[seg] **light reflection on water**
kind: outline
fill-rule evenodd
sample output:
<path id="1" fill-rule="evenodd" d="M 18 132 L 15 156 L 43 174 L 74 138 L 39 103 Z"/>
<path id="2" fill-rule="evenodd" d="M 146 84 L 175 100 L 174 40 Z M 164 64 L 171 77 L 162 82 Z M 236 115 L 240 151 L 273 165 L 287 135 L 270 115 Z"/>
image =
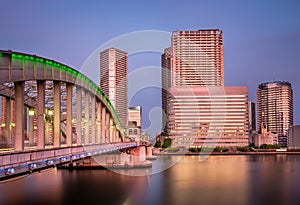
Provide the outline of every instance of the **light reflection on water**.
<path id="1" fill-rule="evenodd" d="M 173 166 L 162 172 L 147 176 L 127 176 L 135 170 L 122 171 L 127 175 L 118 174 L 109 170 L 58 170 L 54 169 L 37 174 L 33 174 L 11 182 L 0 184 L 0 204 L 89 204 L 158 204 L 223 204 L 300 204 L 300 162 L 300 155 L 262 155 L 260 156 L 211 156 L 203 161 L 201 156 L 186 156 Z M 167 156 L 154 161 L 153 167 L 148 172 L 161 169 L 167 163 L 178 161 L 178 156 Z M 144 168 L 137 171 L 145 172 Z"/>

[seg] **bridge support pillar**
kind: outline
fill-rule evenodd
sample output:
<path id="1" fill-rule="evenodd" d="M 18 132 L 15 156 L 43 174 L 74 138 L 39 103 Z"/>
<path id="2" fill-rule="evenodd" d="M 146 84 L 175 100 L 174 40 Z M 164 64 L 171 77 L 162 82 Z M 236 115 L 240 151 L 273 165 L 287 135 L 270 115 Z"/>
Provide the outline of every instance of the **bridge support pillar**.
<path id="1" fill-rule="evenodd" d="M 116 125 L 113 125 L 112 130 L 113 142 L 117 142 L 116 133 Z"/>
<path id="2" fill-rule="evenodd" d="M 82 125 L 81 127 L 82 120 L 82 91 L 80 87 L 76 87 L 76 131 L 77 137 L 76 142 L 77 146 L 82 144 L 81 140 L 82 134 Z"/>
<path id="3" fill-rule="evenodd" d="M 6 139 L 7 147 L 13 146 L 12 145 L 13 141 L 12 143 L 11 130 L 12 126 L 11 125 L 11 112 L 12 114 L 11 105 L 11 99 L 12 98 L 6 97 L 2 99 L 5 100 L 6 104 L 6 120 L 5 124 L 6 134 Z"/>
<path id="4" fill-rule="evenodd" d="M 97 130 L 96 139 L 96 143 L 102 143 L 101 132 L 101 102 L 97 102 L 97 124 L 96 122 L 97 126 Z"/>
<path id="5" fill-rule="evenodd" d="M 91 143 L 94 144 L 95 144 L 96 140 L 96 125 L 95 127 L 96 123 L 96 96 L 92 96 L 91 99 Z"/>
<path id="6" fill-rule="evenodd" d="M 114 141 L 113 132 L 113 120 L 111 117 L 109 120 L 110 125 L 109 123 L 109 132 L 110 142 L 116 142 Z"/>
<path id="7" fill-rule="evenodd" d="M 50 127 L 50 124 L 47 120 L 45 123 L 45 145 L 51 144 L 50 143 L 50 138 L 49 140 L 50 134 L 50 129 L 49 131 Z"/>
<path id="8" fill-rule="evenodd" d="M 146 147 L 146 155 L 147 157 L 151 157 L 152 155 L 152 148 L 153 147 L 150 146 Z"/>
<path id="9" fill-rule="evenodd" d="M 102 140 L 102 143 L 107 143 L 108 141 L 108 139 L 106 137 L 106 109 L 104 105 L 102 108 L 102 116 L 101 121 L 102 119 L 101 126 L 101 132 L 102 138 L 101 136 Z"/>
<path id="10" fill-rule="evenodd" d="M 145 146 L 141 146 L 137 147 L 134 151 L 134 156 L 138 157 L 136 158 L 135 159 L 139 162 L 144 161 L 146 158 L 146 150 Z"/>
<path id="11" fill-rule="evenodd" d="M 90 129 L 89 131 L 90 125 L 89 127 L 90 123 L 89 114 L 90 109 L 89 108 L 89 103 L 90 95 L 86 90 L 85 92 L 84 99 L 85 103 L 84 104 L 85 108 L 84 113 L 85 113 L 85 117 L 84 121 L 85 123 L 85 127 L 84 131 L 85 129 L 84 140 L 84 144 L 87 145 L 89 144 L 89 133 Z"/>
<path id="12" fill-rule="evenodd" d="M 107 138 L 109 142 L 111 142 L 110 135 L 110 115 L 107 111 L 106 114 L 106 130 L 105 128 L 106 132 L 105 131 L 106 135 L 106 139 Z"/>
<path id="13" fill-rule="evenodd" d="M 14 83 L 15 89 L 15 151 L 23 151 L 24 149 L 24 87 L 25 83 L 23 82 L 16 82 Z"/>
<path id="14" fill-rule="evenodd" d="M 54 86 L 54 121 L 53 119 L 54 127 L 54 147 L 60 147 L 61 145 L 61 113 L 60 106 L 61 108 L 60 90 L 61 90 L 60 83 L 59 81 L 55 81 L 53 82 Z"/>
<path id="15" fill-rule="evenodd" d="M 69 83 L 66 83 L 66 98 L 67 96 L 66 103 L 66 137 L 66 142 L 67 146 L 72 146 L 72 137 L 73 139 L 72 130 L 72 101 L 73 89 L 73 85 Z"/>
<path id="16" fill-rule="evenodd" d="M 45 81 L 37 81 L 37 148 L 40 149 L 44 149 L 45 147 L 45 122 L 44 118 L 45 106 Z M 33 128 L 33 116 L 30 116 L 30 124 L 32 124 L 32 128 Z M 33 138 L 33 129 L 29 128 L 32 136 Z"/>
<path id="17" fill-rule="evenodd" d="M 119 130 L 116 130 L 115 136 L 116 134 L 116 140 L 117 142 L 121 142 L 120 138 L 120 134 Z"/>

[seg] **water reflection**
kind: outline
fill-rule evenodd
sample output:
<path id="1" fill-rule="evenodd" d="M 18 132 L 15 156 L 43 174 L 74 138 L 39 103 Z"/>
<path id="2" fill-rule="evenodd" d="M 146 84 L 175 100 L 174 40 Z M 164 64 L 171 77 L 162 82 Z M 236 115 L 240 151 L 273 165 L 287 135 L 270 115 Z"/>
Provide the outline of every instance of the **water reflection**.
<path id="1" fill-rule="evenodd" d="M 202 160 L 201 156 L 186 156 L 173 166 L 162 172 L 147 176 L 130 176 L 116 173 L 110 170 L 59 170 L 53 169 L 49 171 L 38 174 L 34 174 L 12 182 L 0 184 L 0 204 L 98 204 L 117 204 L 136 205 L 143 204 L 147 205 L 174 204 L 247 204 L 300 204 L 300 199 L 299 195 L 300 181 L 298 174 L 300 171 L 300 156 L 296 155 L 261 155 L 259 156 L 211 156 L 205 160 Z M 167 161 L 174 162 L 178 158 L 168 156 L 154 162 L 152 169 L 160 169 Z M 146 171 L 144 170 L 130 170 L 133 171 Z"/>

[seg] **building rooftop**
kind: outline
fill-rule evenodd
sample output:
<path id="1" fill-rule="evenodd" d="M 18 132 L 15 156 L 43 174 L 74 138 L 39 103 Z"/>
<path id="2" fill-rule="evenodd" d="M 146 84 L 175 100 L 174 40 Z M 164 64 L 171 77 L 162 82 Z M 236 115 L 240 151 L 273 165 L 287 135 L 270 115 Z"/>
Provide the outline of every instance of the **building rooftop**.
<path id="1" fill-rule="evenodd" d="M 291 88 L 291 83 L 287 81 L 276 81 L 272 82 L 267 82 L 259 84 L 258 88 L 261 89 L 266 89 L 274 87 L 286 86 L 290 86 Z"/>

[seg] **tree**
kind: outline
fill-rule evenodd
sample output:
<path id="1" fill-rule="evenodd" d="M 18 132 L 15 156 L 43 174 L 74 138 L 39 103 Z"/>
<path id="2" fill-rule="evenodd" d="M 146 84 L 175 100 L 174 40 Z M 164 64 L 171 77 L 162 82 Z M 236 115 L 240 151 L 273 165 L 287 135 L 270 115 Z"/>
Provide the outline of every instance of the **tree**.
<path id="1" fill-rule="evenodd" d="M 154 145 L 155 148 L 160 148 L 161 146 L 161 142 L 160 141 L 156 141 Z"/>
<path id="2" fill-rule="evenodd" d="M 164 141 L 164 145 L 163 143 L 162 148 L 167 148 L 171 146 L 172 142 L 171 138 L 165 138 Z"/>

